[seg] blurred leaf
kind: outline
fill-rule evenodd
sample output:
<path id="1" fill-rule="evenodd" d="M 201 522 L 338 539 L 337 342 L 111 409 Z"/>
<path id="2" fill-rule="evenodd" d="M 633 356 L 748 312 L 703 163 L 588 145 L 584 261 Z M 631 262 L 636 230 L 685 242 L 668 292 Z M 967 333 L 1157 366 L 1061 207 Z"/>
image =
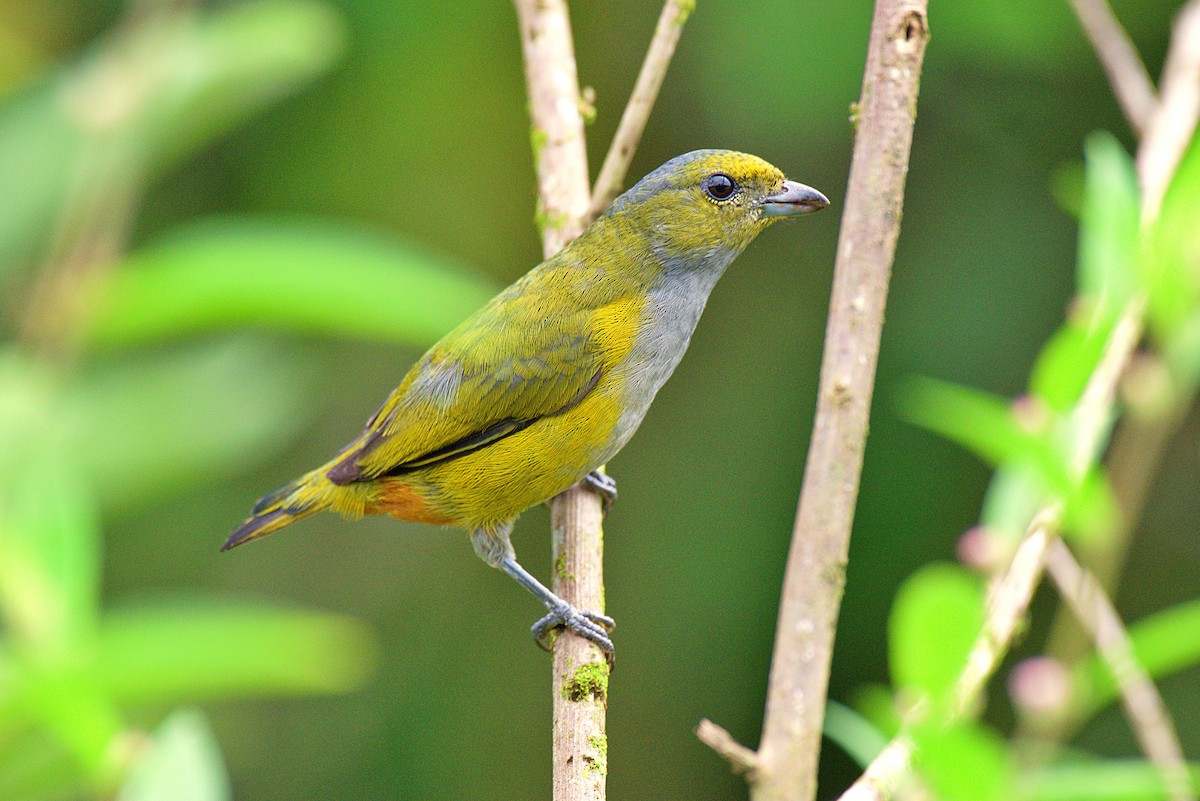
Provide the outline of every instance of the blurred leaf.
<path id="1" fill-rule="evenodd" d="M 118 766 L 115 760 L 114 746 L 124 726 L 118 709 L 92 676 L 78 670 L 76 665 L 41 665 L 30 659 L 22 666 L 24 670 L 11 690 L 13 699 L 6 698 L 10 722 L 31 722 L 52 733 L 76 759 L 92 785 L 103 786 L 110 782 Z"/>
<path id="2" fill-rule="evenodd" d="M 1079 399 L 1103 353 L 1113 326 L 1113 318 L 1100 319 L 1093 316 L 1091 320 L 1072 319 L 1052 335 L 1042 349 L 1034 366 L 1030 381 L 1030 393 L 1045 402 L 1054 411 L 1064 413 L 1071 409 Z"/>
<path id="3" fill-rule="evenodd" d="M 827 700 L 823 728 L 824 736 L 836 744 L 861 767 L 865 768 L 887 745 L 887 737 L 867 719 L 849 707 L 832 700 Z"/>
<path id="4" fill-rule="evenodd" d="M 1200 137 L 1194 137 L 1179 166 L 1164 198 L 1159 215 L 1150 236 L 1150 242 L 1143 263 L 1150 289 L 1149 317 L 1152 329 L 1159 338 L 1170 341 L 1182 325 L 1195 314 L 1200 298 L 1200 227 L 1196 221 L 1200 219 Z M 1190 354 L 1192 362 L 1200 359 L 1200 355 Z"/>
<path id="5" fill-rule="evenodd" d="M 1139 197 L 1137 179 L 1132 160 L 1114 137 L 1106 132 L 1097 132 L 1088 137 L 1085 147 L 1085 182 L 1079 234 L 1078 273 L 1079 293 L 1094 304 L 1092 313 L 1106 320 L 1114 317 L 1133 293 L 1137 275 L 1139 226 Z"/>
<path id="6" fill-rule="evenodd" d="M 59 798 L 81 798 L 85 797 L 82 775 L 61 743 L 44 731 L 32 728 L 14 731 L 10 719 L 0 739 L 0 801 L 28 801 L 32 799 Z"/>
<path id="7" fill-rule="evenodd" d="M 42 661 L 61 659 L 88 641 L 95 624 L 100 556 L 96 517 L 86 477 L 77 469 L 62 422 L 57 381 L 44 369 L 14 352 L 0 353 L 0 604 L 8 629 L 22 648 L 35 652 Z"/>
<path id="8" fill-rule="evenodd" d="M 897 711 L 896 695 L 890 687 L 873 683 L 859 686 L 853 691 L 853 709 L 875 728 L 889 736 L 894 736 L 901 729 L 902 721 Z"/>
<path id="9" fill-rule="evenodd" d="M 241 341 L 161 354 L 147 354 L 133 362 L 116 362 L 92 365 L 78 378 L 65 402 L 64 424 L 74 432 L 81 461 L 101 501 L 108 507 L 144 502 L 181 489 L 191 481 L 241 466 L 276 452 L 312 416 L 302 388 L 309 373 L 283 358 L 280 349 Z"/>
<path id="10" fill-rule="evenodd" d="M 899 413 L 908 423 L 927 429 L 961 445 L 993 465 L 1044 450 L 1044 442 L 1017 424 L 1007 400 L 980 391 L 925 377 L 913 377 L 903 383 L 898 396 Z"/>
<path id="11" fill-rule="evenodd" d="M 155 175 L 263 107 L 327 69 L 341 50 L 342 32 L 338 18 L 325 5 L 309 0 L 252 0 L 209 11 L 143 15 L 140 25 L 126 26 L 100 42 L 87 56 L 41 85 L 7 102 L 0 117 L 0 186 L 21 188 L 0 205 L 0 273 L 41 253 L 59 213 L 65 205 L 85 160 L 94 156 L 88 145 L 103 138 L 105 152 L 128 154 L 132 161 L 125 173 Z"/>
<path id="12" fill-rule="evenodd" d="M 37 652 L 40 660 L 61 659 L 89 642 L 95 627 L 101 557 L 96 515 L 84 479 L 64 460 L 50 437 L 42 452 L 27 454 L 21 469 L 0 493 L 0 593 L 5 619 L 24 647 Z"/>
<path id="13" fill-rule="evenodd" d="M 1021 801 L 1156 801 L 1170 798 L 1164 786 L 1160 770 L 1153 764 L 1138 760 L 1097 759 L 1042 767 L 1023 775 L 1015 797 Z M 1193 763 L 1189 765 L 1192 777 L 1192 793 L 1200 793 L 1200 765 Z"/>
<path id="14" fill-rule="evenodd" d="M 1200 599 L 1171 607 L 1144 618 L 1127 627 L 1135 655 L 1152 679 L 1159 679 L 1200 664 Z M 1086 718 L 1116 699 L 1118 692 L 1114 678 L 1106 662 L 1095 653 L 1076 666 L 1074 683 L 1077 695 L 1076 703 L 1081 707 L 1081 717 Z"/>
<path id="15" fill-rule="evenodd" d="M 215 738 L 203 715 L 197 710 L 185 709 L 173 712 L 156 730 L 148 749 L 140 755 L 126 783 L 117 796 L 117 801 L 226 801 L 232 798 L 229 779 Z"/>
<path id="16" fill-rule="evenodd" d="M 1013 772 L 1003 740 L 994 731 L 974 722 L 962 722 L 950 727 L 928 722 L 913 727 L 911 733 L 916 746 L 915 762 L 918 770 L 934 791 L 935 797 L 949 801 L 1006 801 L 1012 798 L 1012 784 Z"/>
<path id="17" fill-rule="evenodd" d="M 346 692 L 360 685 L 374 669 L 375 647 L 373 637 L 359 621 L 334 615 L 261 606 L 206 603 L 190 601 L 113 612 L 105 616 L 99 633 L 95 661 L 88 674 L 120 703 L 174 702 L 241 695 L 329 693 Z"/>
<path id="18" fill-rule="evenodd" d="M 1053 198 L 1064 211 L 1075 217 L 1079 217 L 1082 212 L 1085 177 L 1083 162 L 1069 161 L 1054 168 L 1050 176 L 1050 188 Z"/>
<path id="19" fill-rule="evenodd" d="M 913 689 L 927 694 L 936 705 L 952 691 L 975 640 L 982 628 L 984 617 L 984 592 L 978 578 L 961 567 L 946 563 L 933 563 L 922 568 L 906 579 L 898 591 L 891 610 L 888 627 L 889 665 L 893 683 L 897 689 Z"/>
<path id="20" fill-rule="evenodd" d="M 1045 483 L 1039 471 L 1029 464 L 1014 463 L 997 468 L 987 487 L 979 521 L 991 531 L 1001 534 L 1014 547 L 1026 530 L 1033 516 L 1045 501 Z"/>
<path id="21" fill-rule="evenodd" d="M 1053 425 L 1055 418 L 1046 407 L 1036 403 L 1028 404 L 1025 416 L 1035 420 L 1027 423 L 1001 398 L 976 390 L 922 377 L 910 379 L 901 386 L 898 405 L 901 416 L 910 422 L 958 443 L 1004 471 L 1014 471 L 1020 475 L 1020 483 L 1009 487 L 1024 494 L 1031 489 L 1026 482 L 1041 479 L 1044 491 L 1052 493 L 1066 503 L 1067 533 L 1080 536 L 1104 536 L 1116 518 L 1116 508 L 1103 473 L 1095 467 L 1076 480 L 1071 477 L 1054 433 L 1063 427 Z M 1016 518 L 1017 509 L 1005 509 L 1003 531 L 1023 531 L 1028 521 Z M 1046 416 L 1043 423 L 1035 419 L 1040 412 Z"/>
<path id="22" fill-rule="evenodd" d="M 252 326 L 395 341 L 425 347 L 489 300 L 497 288 L 445 260 L 360 229 L 313 221 L 255 221 L 210 219 L 132 257 L 100 290 L 91 339 L 98 344 L 119 345 L 229 327 Z"/>

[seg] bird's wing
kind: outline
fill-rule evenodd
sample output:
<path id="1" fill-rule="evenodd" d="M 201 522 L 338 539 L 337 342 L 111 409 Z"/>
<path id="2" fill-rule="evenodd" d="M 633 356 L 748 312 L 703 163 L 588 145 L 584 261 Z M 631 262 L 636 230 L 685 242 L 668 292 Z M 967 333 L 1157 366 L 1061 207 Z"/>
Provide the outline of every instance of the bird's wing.
<path id="1" fill-rule="evenodd" d="M 388 475 L 398 475 L 473 452 L 527 427 L 541 418 L 565 412 L 581 401 L 600 380 L 602 356 L 595 340 L 587 334 L 589 311 L 577 307 L 564 313 L 546 315 L 546 297 L 542 287 L 518 284 L 504 293 L 433 347 L 414 367 L 368 423 L 364 433 L 337 458 L 326 473 L 333 483 L 344 484 Z"/>

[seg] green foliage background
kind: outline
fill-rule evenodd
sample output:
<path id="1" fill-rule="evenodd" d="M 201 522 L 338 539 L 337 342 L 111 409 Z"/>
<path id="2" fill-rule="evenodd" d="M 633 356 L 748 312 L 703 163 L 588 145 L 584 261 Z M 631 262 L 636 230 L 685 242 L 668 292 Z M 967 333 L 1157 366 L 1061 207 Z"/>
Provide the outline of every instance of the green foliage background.
<path id="1" fill-rule="evenodd" d="M 351 524 L 326 515 L 224 556 L 215 550 L 257 497 L 329 456 L 348 440 L 426 345 L 538 260 L 533 178 L 515 13 L 507 2 L 282 1 L 253 5 L 237 34 L 212 36 L 220 69 L 205 92 L 153 102 L 120 156 L 146 179 L 125 261 L 88 298 L 70 390 L 51 418 L 77 426 L 78 482 L 55 467 L 62 443 L 38 438 L 31 493 L 59 481 L 92 492 L 102 538 L 100 606 L 172 608 L 146 598 L 201 594 L 243 604 L 247 620 L 282 605 L 353 617 L 375 633 L 374 650 L 354 623 L 314 615 L 309 624 L 345 627 L 306 635 L 328 650 L 347 637 L 377 657 L 372 679 L 357 680 L 372 660 L 349 658 L 303 690 L 357 689 L 343 695 L 279 699 L 281 678 L 238 687 L 253 658 L 216 660 L 188 692 L 149 694 L 126 712 L 133 723 L 154 730 L 177 701 L 220 699 L 202 705 L 239 799 L 546 798 L 549 784 L 549 663 L 526 633 L 540 610 L 504 576 L 481 565 L 460 533 L 382 520 Z M 685 32 L 630 178 L 695 147 L 730 147 L 759 154 L 834 200 L 826 214 L 770 231 L 745 254 L 715 292 L 688 354 L 634 440 L 610 467 L 622 490 L 606 526 L 607 604 L 620 624 L 609 714 L 610 798 L 713 799 L 741 796 L 743 784 L 690 731 L 706 715 L 753 744 L 760 724 L 779 587 L 810 426 L 839 208 L 852 144 L 848 105 L 857 98 L 871 4 L 702 0 Z M 926 562 L 952 559 L 959 535 L 977 521 L 989 469 L 970 455 L 899 420 L 894 399 L 903 378 L 916 372 L 1010 397 L 1023 392 L 1040 347 L 1060 323 L 1075 282 L 1076 221 L 1055 198 L 1078 196 L 1085 137 L 1105 128 L 1132 146 L 1099 66 L 1062 0 L 1009 3 L 932 3 L 932 30 L 830 696 L 847 702 L 863 684 L 887 681 L 886 620 L 899 583 Z M 19 331 L 30 268 L 44 262 L 69 169 L 70 134 L 40 125 L 60 72 L 106 47 L 126 8 L 108 0 L 3 0 L 0 16 L 0 186 L 0 288 L 6 335 Z M 1129 620 L 1195 597 L 1200 575 L 1195 546 L 1197 429 L 1193 418 L 1169 450 L 1116 600 Z M 588 132 L 591 164 L 599 165 L 654 26 L 657 2 L 575 2 L 572 6 L 581 82 L 595 88 L 598 113 Z M 1123 0 L 1114 5 L 1156 74 L 1176 2 Z M 1113 757 L 1138 753 L 1120 715 L 1110 707 L 1079 735 L 1078 744 Z M 514 542 L 529 570 L 548 575 L 547 513 L 534 509 L 520 522 Z M 1169 708 L 1200 708 L 1196 669 L 1162 682 Z M 849 758 L 828 747 L 822 797 L 832 797 L 855 773 Z M 193 712 L 168 717 L 162 741 L 184 749 Z M 1185 752 L 1200 753 L 1200 717 L 1178 716 Z M 32 380 L 0 363 L 7 387 L 53 384 L 58 377 Z M 1012 717 L 999 686 L 988 719 L 1003 727 Z M 1043 613 L 1026 639 L 1032 652 L 1045 630 Z M 205 693 L 203 675 L 226 677 Z"/>

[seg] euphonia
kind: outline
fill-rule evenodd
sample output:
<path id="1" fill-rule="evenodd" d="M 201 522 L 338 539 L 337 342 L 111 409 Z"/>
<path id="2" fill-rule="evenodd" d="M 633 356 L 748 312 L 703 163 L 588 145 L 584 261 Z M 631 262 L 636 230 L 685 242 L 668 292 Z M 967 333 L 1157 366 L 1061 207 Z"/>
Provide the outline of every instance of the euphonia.
<path id="1" fill-rule="evenodd" d="M 782 171 L 756 156 L 724 150 L 698 150 L 669 160 L 615 200 L 578 238 L 515 282 L 438 342 L 420 359 L 368 421 L 363 432 L 329 462 L 262 498 L 222 546 L 225 551 L 327 508 L 352 518 L 385 513 L 401 520 L 466 528 L 477 555 L 527 588 L 549 611 L 532 629 L 540 644 L 552 629 L 565 627 L 596 643 L 611 658 L 611 618 L 579 610 L 551 592 L 517 563 L 509 535 L 520 512 L 549 500 L 581 480 L 612 499 L 616 484 L 597 470 L 619 452 L 639 426 L 657 392 L 679 363 L 714 285 L 737 255 L 772 222 L 824 209 L 830 202 L 817 189 L 785 179 Z"/>

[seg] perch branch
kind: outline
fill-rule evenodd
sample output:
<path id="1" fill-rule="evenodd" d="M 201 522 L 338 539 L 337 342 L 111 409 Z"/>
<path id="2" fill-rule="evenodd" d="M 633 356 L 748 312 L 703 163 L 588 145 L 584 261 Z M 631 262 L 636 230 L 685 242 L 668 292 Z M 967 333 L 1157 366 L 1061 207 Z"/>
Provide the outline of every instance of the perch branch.
<path id="1" fill-rule="evenodd" d="M 1068 547 L 1059 539 L 1051 544 L 1047 557 L 1047 570 L 1062 596 L 1073 609 L 1079 621 L 1091 635 L 1101 656 L 1109 666 L 1119 689 L 1128 718 L 1143 751 L 1160 772 L 1169 796 L 1173 801 L 1192 801 L 1190 774 L 1173 723 L 1153 682 L 1134 654 L 1128 633 L 1107 595 L 1095 577 L 1078 563 Z"/>
<path id="2" fill-rule="evenodd" d="M 548 256 L 557 252 L 583 230 L 590 196 L 580 95 L 566 0 L 515 0 L 521 39 L 529 101 L 544 253 Z M 552 667 L 553 741 L 553 798 L 557 801 L 604 801 L 607 769 L 606 719 L 608 666 L 597 646 L 571 632 L 563 632 L 555 642 Z M 596 495 L 576 485 L 552 501 L 552 591 L 579 609 L 603 612 L 602 519 L 600 500 Z"/>
<path id="3" fill-rule="evenodd" d="M 695 8 L 696 0 L 667 0 L 660 15 L 649 49 L 602 166 L 592 194 L 588 218 L 592 219 L 600 214 L 620 192 L 633 156 L 645 127 L 677 45 L 683 27 Z"/>

